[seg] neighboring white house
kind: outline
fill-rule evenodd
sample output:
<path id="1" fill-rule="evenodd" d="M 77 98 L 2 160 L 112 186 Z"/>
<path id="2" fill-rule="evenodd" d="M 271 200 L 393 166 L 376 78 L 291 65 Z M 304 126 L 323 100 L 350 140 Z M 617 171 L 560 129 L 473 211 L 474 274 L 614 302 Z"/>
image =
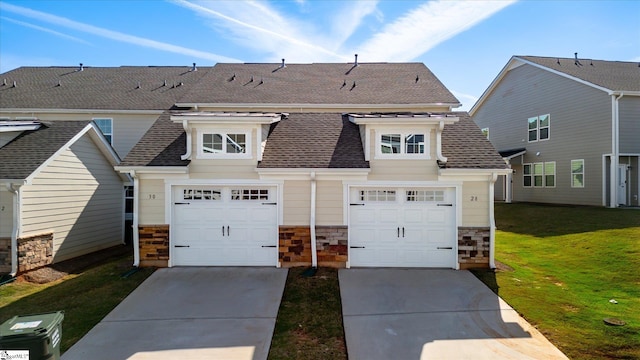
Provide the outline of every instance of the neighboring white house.
<path id="1" fill-rule="evenodd" d="M 471 110 L 472 118 L 509 163 L 514 172 L 498 182 L 496 189 L 496 200 L 617 207 L 622 206 L 640 206 L 640 67 L 638 62 L 607 61 L 578 58 L 577 53 L 574 58 L 523 56 L 512 57 Z"/>
<path id="2" fill-rule="evenodd" d="M 422 63 L 277 64 L 219 64 L 207 70 L 171 110 L 160 116 L 117 168 L 134 179 L 135 264 L 163 266 L 257 266 L 443 267 L 448 268 L 493 267 L 493 184 L 497 177 L 509 173 L 505 162 L 466 113 L 451 111 L 461 104 Z"/>
<path id="3" fill-rule="evenodd" d="M 113 170 L 120 160 L 95 123 L 89 121 L 59 121 L 48 123 L 33 120 L 23 121 L 0 121 L 0 273 L 17 273 L 61 261 L 123 243 L 124 223 L 124 208 L 123 185 L 131 179 Z"/>

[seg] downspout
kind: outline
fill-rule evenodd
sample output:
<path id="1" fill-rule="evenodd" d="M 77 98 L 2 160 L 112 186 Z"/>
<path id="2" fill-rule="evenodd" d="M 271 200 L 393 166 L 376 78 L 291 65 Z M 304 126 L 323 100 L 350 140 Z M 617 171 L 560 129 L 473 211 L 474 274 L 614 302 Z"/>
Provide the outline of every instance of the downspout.
<path id="1" fill-rule="evenodd" d="M 495 234 L 496 228 L 495 221 L 495 217 L 494 210 L 495 212 L 494 199 L 494 185 L 497 180 L 498 174 L 497 173 L 493 173 L 490 180 L 489 189 L 489 212 L 490 234 L 490 258 L 489 265 L 491 269 L 495 269 Z"/>
<path id="2" fill-rule="evenodd" d="M 134 261 L 133 266 L 138 267 L 140 263 L 139 238 L 139 179 L 134 169 L 129 172 L 134 181 L 133 210 L 133 214 L 132 225 L 133 229 L 132 233 L 133 237 L 133 241 Z"/>
<path id="3" fill-rule="evenodd" d="M 625 94 L 620 92 L 619 97 L 612 93 L 612 150 L 610 176 L 610 208 L 617 208 L 618 202 L 618 180 L 619 182 L 618 174 L 619 152 L 619 101 Z"/>
<path id="4" fill-rule="evenodd" d="M 181 155 L 181 160 L 187 160 L 191 157 L 192 145 L 192 135 L 190 129 L 188 125 L 188 121 L 184 119 L 182 124 L 186 134 L 186 150 L 185 154 Z"/>
<path id="5" fill-rule="evenodd" d="M 316 228 L 316 173 L 311 171 L 310 176 L 311 180 L 310 219 L 310 232 L 312 264 L 312 268 L 317 268 L 317 261 Z"/>
<path id="6" fill-rule="evenodd" d="M 436 131 L 436 154 L 437 158 L 442 164 L 446 164 L 447 160 L 447 156 L 446 158 L 442 153 L 442 132 L 444 128 L 444 121 L 440 121 L 438 127 Z"/>
<path id="7" fill-rule="evenodd" d="M 20 213 L 21 215 L 21 203 L 20 199 L 21 195 L 20 186 L 14 188 L 14 184 L 12 183 L 7 185 L 8 190 L 13 194 L 13 226 L 11 236 L 11 271 L 9 275 L 13 278 L 15 277 L 18 271 L 18 238 L 20 234 L 21 218 Z"/>

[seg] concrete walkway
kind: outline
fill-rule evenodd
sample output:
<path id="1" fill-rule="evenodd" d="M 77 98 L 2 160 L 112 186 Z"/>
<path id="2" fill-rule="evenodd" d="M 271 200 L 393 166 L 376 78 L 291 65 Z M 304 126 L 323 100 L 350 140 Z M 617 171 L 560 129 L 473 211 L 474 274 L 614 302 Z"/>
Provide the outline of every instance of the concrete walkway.
<path id="1" fill-rule="evenodd" d="M 403 359 L 407 360 L 428 359 L 519 359 L 568 359 L 563 354 L 507 304 L 467 271 L 424 269 L 341 269 L 339 275 L 347 350 L 350 359 Z"/>
<path id="2" fill-rule="evenodd" d="M 263 268 L 243 268 L 198 267 L 161 269 L 154 273 L 96 326 L 62 356 L 62 360 L 175 359 L 221 359 L 260 360 L 267 359 L 276 319 L 287 276 L 287 269 Z"/>

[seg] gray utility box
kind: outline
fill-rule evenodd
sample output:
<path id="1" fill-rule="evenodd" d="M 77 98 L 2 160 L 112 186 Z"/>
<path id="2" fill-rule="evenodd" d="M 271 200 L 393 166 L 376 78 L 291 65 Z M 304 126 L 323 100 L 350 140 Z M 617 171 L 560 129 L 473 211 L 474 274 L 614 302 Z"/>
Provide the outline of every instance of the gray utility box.
<path id="1" fill-rule="evenodd" d="M 20 351 L 28 351 L 29 360 L 56 360 L 60 359 L 60 345 L 62 333 L 62 322 L 64 318 L 64 314 L 61 310 L 59 312 L 22 316 L 15 316 L 0 325 L 0 352 L 7 351 L 8 353 Z"/>

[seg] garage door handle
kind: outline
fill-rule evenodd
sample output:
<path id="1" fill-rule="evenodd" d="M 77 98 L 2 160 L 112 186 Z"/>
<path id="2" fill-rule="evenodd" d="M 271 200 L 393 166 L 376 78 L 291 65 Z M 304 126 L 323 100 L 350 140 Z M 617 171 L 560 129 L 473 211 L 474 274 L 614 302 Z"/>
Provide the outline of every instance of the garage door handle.
<path id="1" fill-rule="evenodd" d="M 262 205 L 277 205 L 277 203 L 275 202 L 272 202 L 268 203 L 262 203 Z"/>
<path id="2" fill-rule="evenodd" d="M 437 249 L 444 249 L 451 250 L 454 248 L 450 247 L 437 247 Z"/>
<path id="3" fill-rule="evenodd" d="M 260 247 L 265 248 L 276 248 L 276 245 L 263 245 Z"/>
<path id="4" fill-rule="evenodd" d="M 437 206 L 446 206 L 451 207 L 454 205 L 452 204 L 437 204 Z"/>
<path id="5" fill-rule="evenodd" d="M 188 245 L 174 245 L 175 248 L 187 248 L 191 246 Z"/>
<path id="6" fill-rule="evenodd" d="M 356 203 L 350 203 L 350 206 L 363 206 L 366 204 Z"/>
<path id="7" fill-rule="evenodd" d="M 350 246 L 350 248 L 355 249 L 363 249 L 366 247 L 362 246 Z"/>
<path id="8" fill-rule="evenodd" d="M 230 236 L 230 229 L 228 225 L 227 228 L 227 236 Z"/>
<path id="9" fill-rule="evenodd" d="M 188 205 L 191 203 L 185 202 L 177 202 L 173 204 L 177 205 Z"/>
<path id="10" fill-rule="evenodd" d="M 397 236 L 399 239 L 400 233 L 400 227 L 397 227 Z"/>
<path id="11" fill-rule="evenodd" d="M 402 233 L 403 239 L 405 236 L 405 229 L 406 228 L 402 227 Z"/>
<path id="12" fill-rule="evenodd" d="M 222 236 L 225 236 L 224 226 L 222 226 Z"/>

